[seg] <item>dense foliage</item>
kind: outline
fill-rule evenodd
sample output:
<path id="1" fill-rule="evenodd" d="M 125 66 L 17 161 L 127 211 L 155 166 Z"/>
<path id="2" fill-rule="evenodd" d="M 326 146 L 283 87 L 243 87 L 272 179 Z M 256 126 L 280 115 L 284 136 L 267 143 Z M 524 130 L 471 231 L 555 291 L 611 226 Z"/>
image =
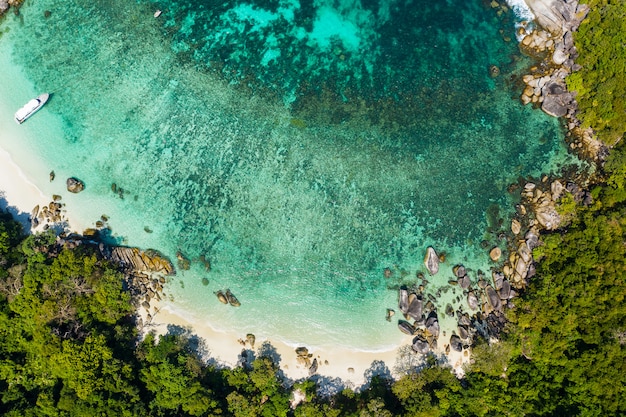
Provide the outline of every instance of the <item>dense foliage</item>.
<path id="1" fill-rule="evenodd" d="M 579 55 L 576 62 L 582 66 L 581 70 L 570 75 L 567 80 L 568 88 L 578 93 L 577 98 L 580 112 L 578 116 L 584 127 L 592 127 L 604 142 L 611 145 L 621 138 L 626 131 L 626 5 L 623 0 L 589 0 L 590 12 L 574 36 L 575 42 Z"/>

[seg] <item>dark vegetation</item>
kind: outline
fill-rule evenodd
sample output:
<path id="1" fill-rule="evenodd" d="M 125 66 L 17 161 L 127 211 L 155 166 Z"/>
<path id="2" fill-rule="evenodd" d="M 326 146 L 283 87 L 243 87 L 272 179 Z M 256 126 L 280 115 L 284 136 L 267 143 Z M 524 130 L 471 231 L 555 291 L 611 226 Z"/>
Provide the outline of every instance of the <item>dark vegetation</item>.
<path id="1" fill-rule="evenodd" d="M 566 228 L 541 237 L 545 245 L 536 248 L 537 274 L 509 314 L 510 324 L 502 341 L 489 346 L 484 340 L 474 347 L 474 362 L 462 381 L 432 361 L 426 368 L 393 381 L 375 376 L 367 388 L 358 393 L 347 389 L 328 399 L 317 395 L 314 380 L 301 381 L 290 387 L 270 358 L 261 356 L 243 367 L 225 370 L 206 363 L 199 354 L 197 340 L 183 331 L 159 339 L 151 335 L 138 342 L 129 295 L 124 291 L 120 273 L 86 246 L 69 249 L 57 245 L 53 233 L 25 236 L 7 213 L 0 213 L 0 413 L 9 416 L 85 415 L 154 416 L 197 415 L 268 416 L 591 416 L 626 416 L 626 147 L 620 141 L 599 173 L 591 207 L 575 206 L 575 215 Z M 608 143 L 616 143 L 625 131 L 626 63 L 626 6 L 622 1 L 592 0 L 593 9 L 576 37 L 583 70 L 569 78 L 570 86 L 578 88 L 582 120 Z M 289 401 L 294 386 L 306 393 L 306 400 L 293 410 Z"/>
<path id="2" fill-rule="evenodd" d="M 626 131 L 626 5 L 623 0 L 587 0 L 591 10 L 574 35 L 579 56 L 575 61 L 584 68 L 570 75 L 567 79 L 568 88 L 578 93 L 577 99 L 580 112 L 578 116 L 584 127 L 592 127 L 600 139 L 609 145 L 615 144 Z"/>

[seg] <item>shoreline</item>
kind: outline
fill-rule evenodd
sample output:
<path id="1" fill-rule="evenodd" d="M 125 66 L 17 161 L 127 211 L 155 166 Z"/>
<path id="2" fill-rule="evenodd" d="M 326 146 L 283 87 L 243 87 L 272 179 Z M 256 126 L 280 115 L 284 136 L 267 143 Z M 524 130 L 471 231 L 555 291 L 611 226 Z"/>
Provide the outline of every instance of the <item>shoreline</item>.
<path id="1" fill-rule="evenodd" d="M 311 347 L 312 358 L 318 359 L 318 376 L 330 378 L 339 378 L 346 386 L 359 387 L 368 381 L 365 375 L 368 371 L 384 370 L 384 367 L 371 367 L 375 361 L 383 361 L 390 374 L 397 374 L 396 369 L 401 368 L 400 350 L 411 346 L 407 343 L 388 350 L 371 352 L 341 347 Z M 211 358 L 224 365 L 237 366 L 242 349 L 250 349 L 250 345 L 241 344 L 238 339 L 245 339 L 246 335 L 239 335 L 232 332 L 221 332 L 214 329 L 208 324 L 191 320 L 178 313 L 164 301 L 152 307 L 153 315 L 152 320 L 143 328 L 148 331 L 153 330 L 160 334 L 166 332 L 169 324 L 188 329 L 190 333 L 205 340 L 207 350 Z M 36 205 L 47 205 L 51 199 L 28 177 L 27 173 L 14 160 L 10 152 L 3 149 L 0 140 L 0 194 L 6 199 L 8 207 L 16 209 L 21 218 L 27 218 Z M 309 368 L 298 361 L 294 345 L 284 342 L 277 338 L 259 338 L 255 344 L 255 348 L 267 341 L 271 344 L 275 353 L 280 356 L 280 365 L 286 376 L 292 379 L 299 379 L 309 377 Z M 448 356 L 448 362 L 458 372 L 462 372 L 462 365 L 469 361 L 469 348 L 460 352 L 451 352 Z M 87 228 L 79 229 L 77 219 L 68 216 L 67 210 L 63 210 L 63 225 L 69 230 L 79 232 Z M 140 306 L 138 311 L 147 324 L 147 312 Z M 441 355 L 445 337 L 445 333 L 435 354 Z M 8 133 L 0 134 L 7 137 L 15 135 L 16 129 L 8 129 Z M 418 355 L 413 355 L 413 359 L 422 358 Z M 0 108 L 9 106 L 1 103 Z M 11 137 L 12 142 L 19 138 Z M 32 230 L 39 230 L 41 226 Z M 155 306 L 158 310 L 154 313 Z"/>
<path id="2" fill-rule="evenodd" d="M 313 347 L 302 345 L 293 346 L 275 337 L 255 337 L 253 346 L 246 339 L 246 335 L 219 331 L 214 329 L 207 323 L 193 322 L 179 314 L 166 302 L 161 302 L 151 307 L 152 319 L 147 319 L 148 311 L 144 308 L 140 308 L 140 316 L 145 324 L 141 330 L 143 335 L 151 331 L 161 336 L 169 331 L 179 332 L 184 331 L 190 336 L 202 339 L 202 348 L 205 360 L 213 362 L 220 366 L 234 367 L 241 364 L 241 353 L 245 350 L 247 358 L 265 355 L 272 357 L 277 363 L 285 376 L 294 381 L 305 379 L 310 376 L 343 387 L 357 388 L 369 382 L 368 377 L 380 374 L 395 375 L 394 369 L 397 365 L 400 346 L 387 351 L 371 352 L 345 348 Z M 306 347 L 311 360 L 317 359 L 318 368 L 314 374 L 310 374 L 309 367 L 296 354 L 297 347 Z M 384 366 L 379 365 L 382 361 Z"/>
<path id="3" fill-rule="evenodd" d="M 348 387 L 356 389 L 368 383 L 370 378 L 375 375 L 399 377 L 407 369 L 420 359 L 420 355 L 402 355 L 402 351 L 410 351 L 410 341 L 385 350 L 366 351 L 352 348 L 332 346 L 311 346 L 286 342 L 277 337 L 258 337 L 253 347 L 248 343 L 242 343 L 247 335 L 215 330 L 209 323 L 199 323 L 181 315 L 165 298 L 161 302 L 151 302 L 150 312 L 139 305 L 137 312 L 144 324 L 141 329 L 142 333 L 153 331 L 160 335 L 167 333 L 171 326 L 179 327 L 176 331 L 183 329 L 191 336 L 201 338 L 206 349 L 205 359 L 216 363 L 221 366 L 234 367 L 241 363 L 241 352 L 245 349 L 248 354 L 261 348 L 261 353 L 268 354 L 279 361 L 280 367 L 285 376 L 295 381 L 311 377 L 315 378 L 328 389 Z M 33 228 L 29 219 L 34 207 L 48 205 L 52 198 L 47 196 L 14 160 L 10 152 L 0 146 L 0 199 L 4 204 L 0 208 L 6 209 L 24 225 L 26 232 L 42 232 L 45 221 Z M 66 232 L 82 233 L 82 229 L 75 227 L 81 223 L 63 205 L 61 225 Z M 310 374 L 309 369 L 296 355 L 296 347 L 307 347 L 311 356 L 310 360 L 317 359 L 318 367 L 317 372 Z M 452 351 L 448 356 L 448 362 L 457 374 L 462 374 L 462 365 L 469 360 L 469 355 Z M 440 358 L 444 353 L 440 346 L 435 353 Z"/>

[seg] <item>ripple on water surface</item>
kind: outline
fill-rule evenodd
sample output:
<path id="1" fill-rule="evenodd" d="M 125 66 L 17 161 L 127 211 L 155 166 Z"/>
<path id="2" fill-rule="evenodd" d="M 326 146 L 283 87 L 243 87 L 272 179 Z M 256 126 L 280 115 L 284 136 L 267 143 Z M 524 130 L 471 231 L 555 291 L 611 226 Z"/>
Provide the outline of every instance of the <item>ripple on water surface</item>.
<path id="1" fill-rule="evenodd" d="M 566 159 L 559 123 L 542 113 L 520 105 L 508 80 L 523 63 L 513 42 L 506 43 L 500 32 L 513 35 L 513 24 L 475 1 L 362 3 L 357 1 L 190 2 L 147 3 L 42 0 L 23 8 L 20 18 L 9 17 L 1 43 L 13 45 L 13 58 L 39 90 L 55 90 L 47 109 L 62 120 L 63 131 L 51 132 L 39 151 L 56 170 L 80 177 L 89 185 L 79 199 L 98 201 L 110 217 L 114 233 L 132 245 L 157 247 L 174 259 L 177 249 L 194 261 L 203 255 L 212 262 L 210 273 L 196 260 L 189 271 L 180 271 L 167 290 L 179 308 L 217 327 L 311 344 L 337 343 L 357 348 L 376 349 L 402 340 L 394 324 L 385 321 L 385 309 L 395 306 L 397 285 L 414 282 L 428 244 L 448 253 L 448 260 L 426 290 L 433 293 L 451 278 L 453 263 L 463 262 L 473 271 L 490 268 L 482 240 L 495 244 L 495 234 L 486 234 L 488 208 L 499 204 L 505 218 L 511 203 L 505 189 L 519 177 L 549 172 Z M 239 309 L 223 307 L 212 292 L 229 287 L 243 303 Z M 490 79 L 489 65 L 498 65 L 502 75 Z M 111 191 L 111 183 L 124 190 L 123 199 Z M 151 17 L 156 6 L 165 10 L 159 20 Z"/>

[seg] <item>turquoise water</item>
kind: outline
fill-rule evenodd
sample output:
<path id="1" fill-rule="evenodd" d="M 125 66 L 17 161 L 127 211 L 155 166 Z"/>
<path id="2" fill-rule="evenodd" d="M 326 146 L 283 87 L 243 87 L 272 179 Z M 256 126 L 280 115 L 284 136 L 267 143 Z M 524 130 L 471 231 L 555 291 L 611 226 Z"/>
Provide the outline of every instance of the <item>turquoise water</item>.
<path id="1" fill-rule="evenodd" d="M 512 75 L 526 64 L 515 44 L 502 38 L 514 36 L 513 15 L 502 19 L 482 3 L 462 1 L 369 2 L 347 1 L 191 2 L 53 1 L 27 2 L 19 17 L 10 15 L 2 25 L 0 48 L 11 53 L 12 71 L 19 71 L 31 84 L 10 86 L 16 109 L 39 91 L 53 91 L 51 103 L 22 127 L 32 138 L 25 144 L 62 178 L 75 175 L 87 184 L 85 192 L 69 196 L 60 182 L 40 185 L 47 191 L 62 194 L 70 209 L 93 222 L 106 213 L 113 237 L 126 244 L 159 249 L 175 260 L 177 250 L 193 261 L 190 271 L 180 271 L 166 289 L 178 311 L 215 327 L 313 345 L 340 344 L 358 349 L 379 350 L 405 339 L 393 323 L 385 322 L 385 310 L 396 306 L 396 287 L 414 282 L 429 244 L 449 258 L 428 287 L 430 293 L 447 284 L 453 264 L 461 262 L 473 270 L 489 271 L 488 248 L 497 243 L 498 226 L 487 234 L 487 209 L 498 205 L 506 226 L 512 204 L 506 188 L 521 176 L 536 176 L 554 171 L 569 161 L 558 121 L 519 103 Z M 221 305 L 212 292 L 229 287 L 243 304 L 237 309 Z M 496 79 L 489 76 L 489 65 L 497 65 L 502 73 Z M 199 257 L 210 259 L 211 270 L 207 272 Z M 164 12 L 157 20 L 151 16 L 158 7 Z M 124 190 L 121 196 L 112 191 L 112 184 Z"/>

